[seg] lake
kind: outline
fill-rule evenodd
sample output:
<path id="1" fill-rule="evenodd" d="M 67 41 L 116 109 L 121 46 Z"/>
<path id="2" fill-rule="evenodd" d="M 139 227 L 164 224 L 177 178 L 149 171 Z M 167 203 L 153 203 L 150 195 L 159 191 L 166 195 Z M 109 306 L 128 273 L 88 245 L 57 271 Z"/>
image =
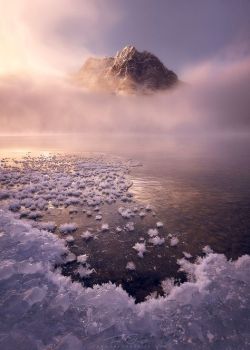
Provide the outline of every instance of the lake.
<path id="1" fill-rule="evenodd" d="M 119 199 L 114 203 L 102 205 L 97 212 L 102 214 L 102 222 L 107 222 L 110 227 L 110 233 L 106 235 L 99 235 L 97 239 L 86 240 L 81 239 L 81 233 L 89 229 L 96 231 L 100 225 L 94 214 L 89 217 L 82 213 L 82 207 L 76 204 L 76 211 L 66 207 L 52 207 L 44 213 L 43 218 L 35 221 L 55 222 L 58 227 L 66 222 L 74 222 L 79 226 L 74 236 L 74 242 L 69 244 L 70 250 L 77 256 L 86 253 L 89 257 L 89 263 L 96 272 L 84 280 L 85 287 L 110 281 L 121 286 L 140 303 L 150 295 L 163 295 L 161 283 L 165 278 L 173 278 L 178 285 L 186 280 L 185 274 L 179 271 L 178 259 L 183 258 L 187 252 L 192 263 L 199 256 L 204 256 L 203 248 L 208 245 L 214 252 L 224 254 L 229 259 L 236 259 L 242 255 L 250 253 L 250 169 L 248 140 L 243 137 L 229 137 L 199 138 L 143 135 L 139 136 L 112 136 L 93 137 L 82 135 L 41 135 L 36 136 L 6 136 L 0 138 L 1 155 L 18 159 L 29 152 L 31 156 L 55 154 L 75 154 L 81 156 L 94 156 L 102 154 L 133 160 L 136 166 L 130 167 L 129 178 L 133 184 L 130 190 L 133 201 L 124 203 Z M 163 222 L 163 227 L 158 230 L 166 242 L 160 245 L 148 244 L 146 253 L 143 259 L 137 256 L 133 246 L 138 242 L 144 242 L 149 238 L 147 233 L 150 228 L 155 228 L 156 222 Z M 143 217 L 131 216 L 136 229 L 129 234 L 126 229 L 117 234 L 115 228 L 124 226 L 132 220 L 124 218 L 118 212 L 119 207 L 131 208 L 136 206 L 140 210 L 144 210 L 148 204 L 153 208 Z M 75 275 L 76 261 L 62 265 L 63 273 L 78 281 L 82 279 Z M 172 236 L 178 238 L 178 244 L 173 246 L 166 243 Z M 137 268 L 133 271 L 126 269 L 126 264 L 132 261 Z M 56 234 L 63 238 L 57 227 Z"/>

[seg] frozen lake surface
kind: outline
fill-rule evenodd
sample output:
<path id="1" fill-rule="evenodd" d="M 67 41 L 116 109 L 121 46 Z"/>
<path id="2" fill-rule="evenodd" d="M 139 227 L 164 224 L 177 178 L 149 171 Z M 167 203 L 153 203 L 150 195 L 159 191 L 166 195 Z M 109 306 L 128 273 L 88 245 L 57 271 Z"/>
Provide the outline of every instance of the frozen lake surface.
<path id="1" fill-rule="evenodd" d="M 250 345 L 250 300 L 249 295 L 250 281 L 247 272 L 250 266 L 249 171 L 247 153 L 241 143 L 235 143 L 231 149 L 226 142 L 220 144 L 219 152 L 207 147 L 198 153 L 192 144 L 168 145 L 162 149 L 148 142 L 145 148 L 141 139 L 131 148 L 103 146 L 104 153 L 80 143 L 67 153 L 61 143 L 48 137 L 39 141 L 18 139 L 1 139 L 0 206 L 0 227 L 1 265 L 0 270 L 1 292 L 0 346 L 4 349 L 75 349 L 229 349 L 233 347 L 244 349 Z"/>

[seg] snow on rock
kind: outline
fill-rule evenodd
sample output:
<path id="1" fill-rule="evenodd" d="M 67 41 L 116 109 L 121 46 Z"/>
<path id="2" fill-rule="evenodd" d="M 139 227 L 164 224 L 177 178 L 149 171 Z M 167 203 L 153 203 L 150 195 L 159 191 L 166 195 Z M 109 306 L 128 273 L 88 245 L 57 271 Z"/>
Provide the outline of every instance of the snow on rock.
<path id="1" fill-rule="evenodd" d="M 146 246 L 144 242 L 142 243 L 137 242 L 133 247 L 133 249 L 134 249 L 138 252 L 138 256 L 141 258 L 143 258 L 143 256 L 146 251 Z"/>

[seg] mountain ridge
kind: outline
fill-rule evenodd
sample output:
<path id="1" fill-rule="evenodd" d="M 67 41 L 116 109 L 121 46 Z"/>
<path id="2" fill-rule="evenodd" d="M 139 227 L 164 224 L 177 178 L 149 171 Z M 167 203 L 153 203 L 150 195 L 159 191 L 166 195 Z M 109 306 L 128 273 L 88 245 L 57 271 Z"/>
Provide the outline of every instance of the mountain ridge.
<path id="1" fill-rule="evenodd" d="M 80 85 L 92 90 L 102 90 L 120 94 L 152 93 L 158 91 L 166 90 L 175 86 L 176 86 L 179 81 L 178 76 L 173 71 L 168 69 L 155 55 L 147 51 L 139 52 L 134 46 L 128 45 L 116 53 L 114 57 L 95 58 L 91 57 L 86 60 L 82 67 L 76 75 L 76 79 Z"/>

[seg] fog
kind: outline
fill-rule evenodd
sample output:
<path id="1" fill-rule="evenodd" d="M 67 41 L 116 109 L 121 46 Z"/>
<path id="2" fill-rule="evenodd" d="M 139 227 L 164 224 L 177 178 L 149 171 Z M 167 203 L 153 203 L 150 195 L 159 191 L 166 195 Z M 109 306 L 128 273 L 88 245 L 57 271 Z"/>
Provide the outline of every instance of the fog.
<path id="1" fill-rule="evenodd" d="M 86 58 L 95 53 L 96 43 L 104 42 L 100 45 L 98 53 L 108 54 L 109 50 L 106 38 L 113 38 L 117 29 L 125 28 L 123 33 L 120 33 L 118 51 L 125 43 L 120 38 L 129 38 L 123 22 L 128 20 L 128 13 L 132 5 L 126 2 L 109 0 L 105 6 L 102 1 L 56 0 L 52 2 L 48 0 L 24 0 L 18 3 L 14 0 L 0 1 L 3 13 L 0 29 L 0 135 L 16 134 L 79 133 L 89 135 L 111 137 L 131 134 L 138 138 L 144 135 L 159 135 L 195 137 L 238 134 L 245 134 L 249 132 L 250 71 L 249 46 L 244 35 L 237 41 L 221 43 L 221 50 L 217 50 L 212 58 L 210 41 L 206 41 L 210 53 L 204 60 L 205 50 L 201 61 L 197 63 L 197 57 L 192 61 L 189 56 L 188 62 L 183 61 L 181 70 L 176 72 L 179 78 L 186 83 L 180 88 L 147 96 L 119 96 L 114 94 L 91 92 L 72 83 L 70 76 L 80 68 Z M 175 39 L 176 22 L 170 22 L 173 30 L 173 41 L 176 46 L 175 50 L 176 60 L 179 53 Z M 152 18 L 148 18 L 148 24 L 152 25 L 152 29 L 164 31 L 161 24 L 160 29 Z M 227 28 L 223 11 L 218 16 L 225 32 Z M 241 23 L 237 16 L 233 25 L 241 31 Z M 139 32 L 146 23 L 140 21 Z M 166 56 L 163 61 L 171 69 L 171 62 L 165 62 Z M 184 36 L 186 27 L 179 28 Z M 143 49 L 151 48 L 151 42 L 149 36 L 149 46 Z M 191 14 L 187 21 L 193 20 Z M 198 25 L 205 31 L 202 23 Z M 125 12 L 124 6 L 128 6 Z"/>
<path id="2" fill-rule="evenodd" d="M 89 92 L 82 87 L 74 85 L 68 78 L 48 77 L 43 78 L 34 75 L 2 76 L 0 82 L 0 106 L 1 134 L 23 133 L 88 133 L 95 134 L 106 133 L 119 134 L 123 133 L 170 134 L 185 134 L 192 135 L 224 133 L 245 133 L 249 131 L 250 91 L 250 60 L 241 60 L 227 63 L 223 66 L 216 62 L 206 62 L 188 70 L 184 76 L 185 85 L 170 91 L 144 96 L 121 96 L 110 94 Z"/>

